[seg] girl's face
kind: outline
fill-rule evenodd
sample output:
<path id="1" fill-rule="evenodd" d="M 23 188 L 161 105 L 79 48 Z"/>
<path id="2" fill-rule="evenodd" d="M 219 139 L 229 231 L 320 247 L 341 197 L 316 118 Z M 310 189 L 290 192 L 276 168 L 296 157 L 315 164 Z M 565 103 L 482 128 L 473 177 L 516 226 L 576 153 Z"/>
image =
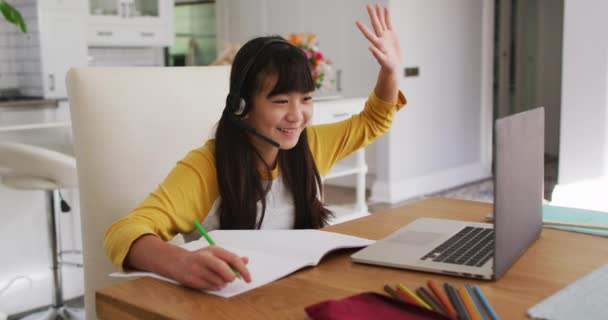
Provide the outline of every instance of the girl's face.
<path id="1" fill-rule="evenodd" d="M 312 92 L 303 93 L 299 92 L 291 92 L 269 96 L 277 81 L 277 75 L 267 77 L 262 89 L 255 96 L 253 100 L 253 107 L 248 114 L 246 119 L 249 125 L 262 134 L 279 143 L 282 150 L 288 150 L 294 147 L 297 143 L 300 135 L 312 116 L 313 112 Z M 256 146 L 264 148 L 262 150 L 269 148 L 276 150 L 273 146 L 259 139 L 254 138 Z"/>

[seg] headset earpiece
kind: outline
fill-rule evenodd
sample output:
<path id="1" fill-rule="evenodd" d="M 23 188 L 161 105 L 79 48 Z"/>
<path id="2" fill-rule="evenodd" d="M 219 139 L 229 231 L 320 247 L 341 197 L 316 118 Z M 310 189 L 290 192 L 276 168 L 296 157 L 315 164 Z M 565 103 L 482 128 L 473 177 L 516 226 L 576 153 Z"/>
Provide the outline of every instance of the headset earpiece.
<path id="1" fill-rule="evenodd" d="M 238 106 L 234 112 L 233 112 L 235 115 L 240 117 L 240 116 L 244 115 L 246 108 L 246 103 L 244 99 L 243 98 L 239 98 L 238 102 Z"/>
<path id="2" fill-rule="evenodd" d="M 246 108 L 247 105 L 245 100 L 236 94 L 232 93 L 228 93 L 226 104 L 228 111 L 234 115 L 238 117 L 240 117 L 244 115 Z"/>

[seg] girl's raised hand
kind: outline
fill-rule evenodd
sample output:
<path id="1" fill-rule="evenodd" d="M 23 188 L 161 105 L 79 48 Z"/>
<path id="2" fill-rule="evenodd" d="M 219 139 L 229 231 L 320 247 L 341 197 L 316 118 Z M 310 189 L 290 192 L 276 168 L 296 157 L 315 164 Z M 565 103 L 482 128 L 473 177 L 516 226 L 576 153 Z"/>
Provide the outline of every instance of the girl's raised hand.
<path id="1" fill-rule="evenodd" d="M 374 32 L 372 32 L 361 22 L 357 20 L 356 25 L 363 34 L 371 43 L 370 50 L 382 68 L 381 72 L 386 72 L 390 74 L 396 74 L 401 64 L 401 50 L 399 44 L 397 35 L 393 30 L 388 8 L 382 8 L 378 3 L 375 8 L 367 4 L 367 9 Z"/>

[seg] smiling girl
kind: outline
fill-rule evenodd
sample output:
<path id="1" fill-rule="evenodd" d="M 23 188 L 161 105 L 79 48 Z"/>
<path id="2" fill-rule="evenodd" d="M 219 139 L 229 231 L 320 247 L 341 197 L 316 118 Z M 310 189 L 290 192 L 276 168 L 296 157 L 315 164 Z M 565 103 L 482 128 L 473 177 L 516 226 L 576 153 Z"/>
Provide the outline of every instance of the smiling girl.
<path id="1" fill-rule="evenodd" d="M 104 245 L 107 255 L 121 268 L 149 271 L 174 279 L 191 288 L 220 289 L 236 279 L 232 267 L 239 271 L 244 281 L 251 282 L 251 276 L 247 268 L 248 259 L 234 254 L 218 246 L 211 246 L 192 252 L 166 242 L 180 232 L 188 241 L 196 236 L 193 221 L 200 221 L 207 230 L 222 229 L 289 229 L 320 228 L 326 225 L 331 214 L 321 201 L 322 178 L 336 162 L 370 143 L 390 128 L 394 115 L 406 102 L 398 87 L 398 73 L 401 60 L 401 53 L 396 33 L 392 29 L 388 8 L 367 6 L 373 32 L 360 22 L 355 23 L 371 44 L 369 48 L 380 66 L 377 82 L 361 113 L 341 122 L 322 125 L 309 125 L 313 112 L 312 96 L 314 85 L 307 59 L 301 50 L 279 37 L 260 37 L 249 41 L 237 53 L 232 67 L 227 105 L 217 127 L 215 138 L 189 153 L 178 163 L 154 192 L 126 216 L 111 225 L 106 234 Z"/>

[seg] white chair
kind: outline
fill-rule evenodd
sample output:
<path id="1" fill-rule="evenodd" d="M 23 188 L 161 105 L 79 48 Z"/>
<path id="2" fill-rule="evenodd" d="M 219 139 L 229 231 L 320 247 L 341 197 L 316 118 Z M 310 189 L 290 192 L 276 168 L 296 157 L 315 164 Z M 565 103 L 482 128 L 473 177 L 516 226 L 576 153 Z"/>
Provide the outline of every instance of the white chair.
<path id="1" fill-rule="evenodd" d="M 11 188 L 23 190 L 38 190 L 46 192 L 48 201 L 47 226 L 49 238 L 52 276 L 53 276 L 52 303 L 50 308 L 42 312 L 33 314 L 24 319 L 84 319 L 84 315 L 81 309 L 68 308 L 64 305 L 62 281 L 61 265 L 66 264 L 62 259 L 57 231 L 57 213 L 55 209 L 60 197 L 59 189 L 77 187 L 76 161 L 73 157 L 62 153 L 36 146 L 14 142 L 0 142 L 0 166 L 9 171 L 1 177 L 2 183 Z"/>
<path id="2" fill-rule="evenodd" d="M 229 88 L 229 66 L 212 67 L 150 68 L 125 67 L 119 68 L 85 68 L 73 69 L 68 73 L 67 81 L 77 163 L 80 196 L 85 284 L 85 306 L 87 319 L 95 319 L 95 291 L 120 281 L 107 275 L 117 270 L 103 252 L 103 239 L 105 231 L 112 222 L 126 214 L 156 188 L 173 166 L 192 149 L 201 146 L 211 135 L 212 128 L 221 116 Z"/>

